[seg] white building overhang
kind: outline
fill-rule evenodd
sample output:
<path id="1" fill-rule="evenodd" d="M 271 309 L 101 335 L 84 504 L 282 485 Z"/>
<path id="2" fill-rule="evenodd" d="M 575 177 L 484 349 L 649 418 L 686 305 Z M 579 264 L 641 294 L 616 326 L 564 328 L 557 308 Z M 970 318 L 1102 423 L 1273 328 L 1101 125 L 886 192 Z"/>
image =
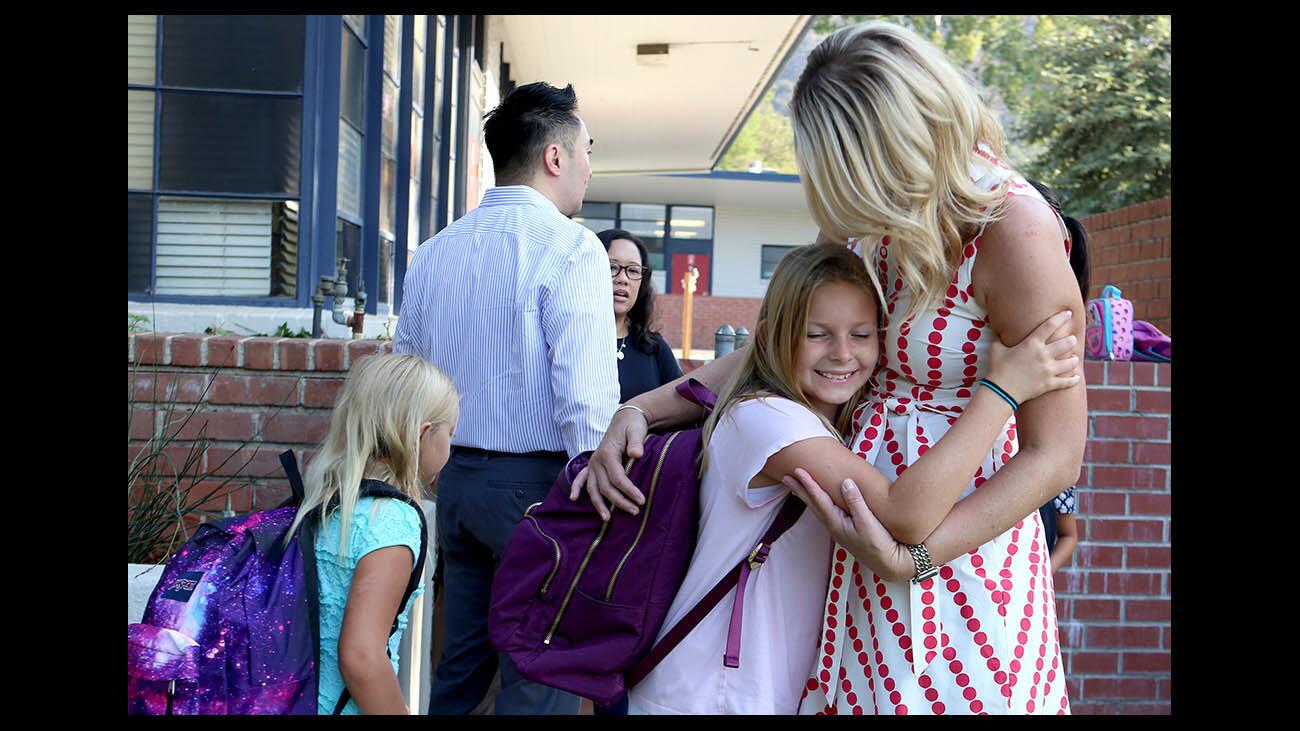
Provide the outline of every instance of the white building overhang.
<path id="1" fill-rule="evenodd" d="M 601 176 L 636 173 L 707 172 L 712 169 L 777 70 L 810 25 L 811 15 L 503 15 L 491 17 L 503 27 L 504 61 L 510 64 L 510 78 L 519 85 L 541 80 L 559 86 L 572 83 L 578 96 L 579 110 L 595 142 L 592 155 L 593 183 Z"/>
<path id="2" fill-rule="evenodd" d="M 708 205 L 725 207 L 806 210 L 806 202 L 798 176 L 792 175 L 713 171 L 708 174 L 634 175 L 611 175 L 592 177 L 584 200 L 640 203 L 691 205 Z"/>

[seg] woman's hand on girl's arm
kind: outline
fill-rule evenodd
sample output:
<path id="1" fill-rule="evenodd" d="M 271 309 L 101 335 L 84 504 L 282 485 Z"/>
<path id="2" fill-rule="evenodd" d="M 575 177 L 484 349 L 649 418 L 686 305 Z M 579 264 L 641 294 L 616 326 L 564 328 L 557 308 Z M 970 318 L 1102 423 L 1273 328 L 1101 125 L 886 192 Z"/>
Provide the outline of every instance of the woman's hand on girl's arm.
<path id="1" fill-rule="evenodd" d="M 387 651 L 389 634 L 413 567 L 412 551 L 407 546 L 390 546 L 370 552 L 359 561 L 353 576 L 340 634 L 338 651 L 340 670 L 347 688 L 363 714 L 409 714 Z"/>
<path id="2" fill-rule="evenodd" d="M 610 514 L 606 499 L 620 509 L 635 515 L 644 500 L 642 493 L 627 477 L 624 464 L 628 458 L 641 458 L 644 454 L 644 441 L 651 426 L 662 427 L 680 425 L 701 417 L 702 411 L 699 406 L 677 395 L 675 387 L 689 376 L 682 376 L 651 391 L 636 396 L 626 403 L 644 410 L 644 415 L 635 409 L 622 409 L 616 412 L 598 447 L 594 451 L 588 464 L 574 480 L 569 497 L 575 501 L 584 488 L 603 520 L 609 520 Z M 716 393 L 737 367 L 747 349 L 741 349 L 700 367 L 688 374 Z"/>
<path id="3" fill-rule="evenodd" d="M 818 520 L 826 526 L 833 539 L 883 579 L 897 581 L 907 580 L 915 576 L 915 564 L 907 548 L 896 540 L 873 514 L 853 480 L 845 480 L 838 491 L 842 502 L 847 507 L 848 513 L 803 469 L 795 469 L 795 479 L 784 477 L 781 481 L 812 509 Z"/>

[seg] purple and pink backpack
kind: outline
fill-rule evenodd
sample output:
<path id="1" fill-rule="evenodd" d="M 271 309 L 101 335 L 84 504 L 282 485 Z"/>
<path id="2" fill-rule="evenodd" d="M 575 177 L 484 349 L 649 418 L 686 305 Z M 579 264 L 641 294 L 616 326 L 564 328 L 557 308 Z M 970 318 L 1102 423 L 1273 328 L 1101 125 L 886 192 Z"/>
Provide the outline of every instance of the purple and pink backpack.
<path id="1" fill-rule="evenodd" d="M 1099 360 L 1131 360 L 1133 351 L 1133 306 L 1131 301 L 1122 298 L 1120 290 L 1111 284 L 1102 289 L 1101 297 L 1087 301 L 1087 321 L 1085 333 L 1086 357 Z"/>
<path id="2" fill-rule="evenodd" d="M 317 714 L 318 696 L 319 634 L 319 594 L 315 563 L 314 539 L 317 521 L 307 520 L 288 543 L 284 542 L 304 493 L 292 450 L 279 455 L 295 494 L 275 509 L 205 523 L 167 565 L 148 602 L 141 623 L 128 625 L 128 715 Z M 416 507 L 421 521 L 421 549 L 399 609 L 404 607 L 421 576 L 426 549 L 423 510 L 394 486 L 368 479 L 361 487 L 361 495 L 399 499 Z M 340 713 L 350 697 L 345 689 L 333 712 Z"/>
<path id="3" fill-rule="evenodd" d="M 755 549 L 738 563 L 659 643 L 654 643 L 691 560 L 698 532 L 702 429 L 698 428 L 647 436 L 643 456 L 625 467 L 629 479 L 642 490 L 646 500 L 637 516 L 615 509 L 609 521 L 604 523 L 585 494 L 572 503 L 568 497 L 573 481 L 592 456 L 589 451 L 571 459 L 544 500 L 528 508 L 508 541 L 493 581 L 489 614 L 489 636 L 493 645 L 512 659 L 519 673 L 528 679 L 610 705 L 651 671 L 710 611 L 737 586 L 724 664 L 738 668 L 744 590 L 749 574 L 766 560 L 771 544 L 800 517 L 805 504 L 790 496 Z M 678 394 L 712 412 L 715 394 L 692 378 L 678 385 Z"/>

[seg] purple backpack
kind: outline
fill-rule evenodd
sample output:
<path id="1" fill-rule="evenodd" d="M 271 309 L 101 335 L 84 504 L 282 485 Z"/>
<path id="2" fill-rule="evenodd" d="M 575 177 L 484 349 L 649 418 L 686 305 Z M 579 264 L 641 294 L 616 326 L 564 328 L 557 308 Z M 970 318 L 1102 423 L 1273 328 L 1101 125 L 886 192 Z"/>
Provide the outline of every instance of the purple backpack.
<path id="1" fill-rule="evenodd" d="M 1087 358 L 1098 360 L 1131 360 L 1133 352 L 1133 303 L 1121 297 L 1121 291 L 1112 284 L 1103 289 L 1100 297 L 1087 301 L 1087 320 L 1085 334 L 1085 354 Z"/>
<path id="2" fill-rule="evenodd" d="M 317 714 L 318 696 L 319 634 L 319 598 L 314 549 L 316 521 L 308 520 L 285 546 L 284 538 L 292 524 L 304 492 L 292 450 L 279 455 L 295 494 L 278 508 L 203 524 L 166 567 L 148 602 L 141 623 L 128 625 L 128 715 L 261 714 Z M 399 499 L 414 505 L 410 498 L 386 483 L 367 479 L 361 486 L 361 495 Z M 419 552 L 399 613 L 421 577 L 425 550 Z M 334 711 L 339 714 L 351 696 L 345 689 Z M 422 525 L 421 546 L 424 550 L 424 513 L 416 506 Z"/>
<path id="3" fill-rule="evenodd" d="M 646 500 L 637 516 L 615 509 L 609 522 L 603 522 L 585 495 L 572 503 L 568 497 L 572 481 L 589 461 L 590 451 L 571 459 L 544 500 L 529 507 L 508 541 L 493 581 L 489 615 L 489 636 L 493 645 L 512 659 L 519 673 L 528 679 L 610 705 L 644 676 L 739 583 L 724 664 L 738 668 L 743 593 L 748 573 L 765 561 L 771 543 L 797 520 L 805 505 L 789 497 L 780 514 L 755 548 L 658 643 L 654 642 L 691 561 L 698 532 L 702 429 L 698 428 L 647 436 L 644 455 L 625 467 L 630 480 L 642 490 Z M 716 396 L 693 378 L 678 384 L 678 394 L 712 412 Z"/>

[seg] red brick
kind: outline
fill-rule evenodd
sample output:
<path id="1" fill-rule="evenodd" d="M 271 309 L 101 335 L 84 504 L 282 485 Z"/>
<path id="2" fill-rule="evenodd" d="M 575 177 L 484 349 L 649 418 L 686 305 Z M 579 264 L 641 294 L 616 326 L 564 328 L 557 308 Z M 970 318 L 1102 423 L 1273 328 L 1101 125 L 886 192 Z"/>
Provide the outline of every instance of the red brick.
<path id="1" fill-rule="evenodd" d="M 1137 390 L 1136 395 L 1136 410 L 1140 413 L 1170 413 L 1171 407 L 1171 392 L 1166 390 L 1162 391 L 1153 391 Z"/>
<path id="2" fill-rule="evenodd" d="M 1150 626 L 1097 625 L 1087 626 L 1086 633 L 1087 641 L 1085 645 L 1091 649 L 1104 648 L 1121 648 L 1125 649 L 1140 648 L 1159 648 L 1161 627 Z"/>
<path id="3" fill-rule="evenodd" d="M 1172 363 L 1156 363 L 1157 383 L 1161 386 L 1171 386 Z M 1164 332 L 1169 333 L 1167 323 L 1162 329 Z"/>
<path id="4" fill-rule="evenodd" d="M 1066 679 L 1067 697 L 1072 698 L 1079 698 L 1081 691 L 1081 684 L 1079 678 L 1067 675 Z"/>
<path id="5" fill-rule="evenodd" d="M 1080 593 L 1084 591 L 1086 575 L 1083 571 L 1068 568 L 1064 568 L 1053 575 L 1053 585 L 1060 602 L 1060 595 L 1068 593 Z M 1065 616 L 1064 611 L 1058 611 L 1058 616 Z"/>
<path id="6" fill-rule="evenodd" d="M 1100 437 L 1138 439 L 1169 439 L 1169 422 L 1167 417 L 1101 415 L 1093 418 L 1093 436 Z"/>
<path id="7" fill-rule="evenodd" d="M 349 368 L 355 367 L 357 361 L 364 357 L 380 353 L 384 341 L 372 340 L 355 340 L 349 342 L 347 347 Z"/>
<path id="8" fill-rule="evenodd" d="M 1167 257 L 1171 256 L 1171 239 L 1166 239 L 1162 244 L 1162 256 Z"/>
<path id="9" fill-rule="evenodd" d="M 202 374 L 188 373 L 172 373 L 136 372 L 134 376 L 132 398 L 135 403 L 198 403 L 202 397 L 205 385 L 205 378 Z M 131 383 L 129 374 L 127 382 Z"/>
<path id="10" fill-rule="evenodd" d="M 1074 702 L 1078 697 L 1078 690 L 1076 686 L 1069 694 L 1071 699 L 1070 708 L 1071 715 L 1080 716 L 1091 716 L 1114 715 L 1119 713 L 1119 704 L 1098 702 Z"/>
<path id="11" fill-rule="evenodd" d="M 166 480 L 181 475 L 197 475 L 205 469 L 204 455 L 194 449 L 194 445 L 175 444 L 162 448 L 154 461 L 152 468 L 143 465 L 143 461 L 150 459 L 144 446 L 138 444 L 128 445 L 128 467 L 138 456 L 142 460 L 141 465 L 140 479 L 147 479 L 151 477 L 161 477 Z"/>
<path id="12" fill-rule="evenodd" d="M 314 365 L 314 371 L 345 371 L 345 349 L 347 341 L 327 339 L 313 341 Z"/>
<path id="13" fill-rule="evenodd" d="M 1149 319 L 1154 320 L 1159 318 L 1168 317 L 1170 314 L 1169 300 L 1158 300 L 1152 302 L 1149 311 Z M 1162 330 L 1168 334 L 1173 334 L 1168 330 Z"/>
<path id="14" fill-rule="evenodd" d="M 1132 385 L 1137 386 L 1154 386 L 1156 382 L 1155 377 L 1156 364 L 1149 362 L 1131 362 L 1132 372 Z"/>
<path id="15" fill-rule="evenodd" d="M 1108 412 L 1127 412 L 1132 411 L 1132 390 L 1127 388 L 1102 388 L 1092 387 L 1087 389 L 1087 409 L 1091 412 L 1101 411 Z"/>
<path id="16" fill-rule="evenodd" d="M 1074 674 L 1115 674 L 1119 672 L 1120 652 L 1082 652 L 1076 651 L 1070 653 L 1070 663 L 1068 672 Z"/>
<path id="17" fill-rule="evenodd" d="M 200 412 L 192 416 L 182 413 L 173 413 L 169 424 L 165 425 L 164 434 L 183 440 L 198 440 L 201 430 L 207 439 L 219 441 L 243 441 L 251 439 L 254 433 L 253 414 L 246 412 Z"/>
<path id="18" fill-rule="evenodd" d="M 1127 516 L 1127 504 L 1126 493 L 1120 492 L 1104 492 L 1088 489 L 1090 490 L 1077 491 L 1078 512 L 1085 516 Z"/>
<path id="19" fill-rule="evenodd" d="M 228 368 L 239 367 L 237 348 L 240 337 L 232 336 L 215 336 L 207 338 L 205 342 L 207 351 L 206 361 L 205 365 Z"/>
<path id="20" fill-rule="evenodd" d="M 1125 673 L 1171 673 L 1171 657 L 1169 652 L 1142 652 L 1140 653 L 1123 653 L 1123 665 Z"/>
<path id="21" fill-rule="evenodd" d="M 1147 241 L 1141 245 L 1141 255 L 1143 259 L 1149 260 L 1158 259 L 1160 256 L 1160 245 L 1159 241 Z"/>
<path id="22" fill-rule="evenodd" d="M 1113 520 L 1093 518 L 1081 521 L 1086 526 L 1081 532 L 1081 539 L 1085 538 L 1090 541 L 1112 541 L 1157 542 L 1164 540 L 1164 524 L 1158 520 L 1114 519 Z"/>
<path id="23" fill-rule="evenodd" d="M 290 376 L 239 376 L 222 374 L 215 376 L 208 398 L 208 402 L 216 404 L 269 405 L 295 406 L 299 405 L 298 392 L 298 378 Z"/>
<path id="24" fill-rule="evenodd" d="M 1094 599 L 1076 598 L 1074 602 L 1073 615 L 1075 619 L 1086 621 L 1107 620 L 1118 621 L 1120 617 L 1120 601 L 1116 599 Z"/>
<path id="25" fill-rule="evenodd" d="M 307 354 L 311 341 L 304 339 L 281 338 L 278 342 L 277 346 L 279 350 L 279 369 L 300 371 L 307 369 Z"/>
<path id="26" fill-rule="evenodd" d="M 1165 490 L 1167 486 L 1167 469 L 1163 467 L 1132 467 L 1099 465 L 1092 468 L 1090 487 L 1105 488 L 1122 488 L 1148 490 Z"/>
<path id="27" fill-rule="evenodd" d="M 1105 384 L 1105 365 L 1103 362 L 1094 360 L 1085 360 L 1084 365 L 1084 374 L 1085 382 L 1090 385 Z"/>
<path id="28" fill-rule="evenodd" d="M 307 378 L 305 382 L 303 405 L 314 408 L 332 408 L 345 383 L 342 378 Z"/>
<path id="29" fill-rule="evenodd" d="M 133 440 L 146 440 L 152 438 L 155 434 L 155 417 L 156 411 L 152 409 L 136 409 L 132 408 L 129 415 L 129 438 Z"/>
<path id="30" fill-rule="evenodd" d="M 1133 493 L 1130 498 L 1130 515 L 1152 515 L 1169 516 L 1171 509 L 1171 496 L 1167 493 L 1147 494 Z"/>
<path id="31" fill-rule="evenodd" d="M 1123 565 L 1124 551 L 1123 547 L 1115 546 L 1104 546 L 1083 543 L 1079 545 L 1075 555 L 1075 564 L 1080 567 L 1097 568 L 1118 568 Z M 1088 522 L 1084 520 L 1080 522 Z"/>
<path id="32" fill-rule="evenodd" d="M 269 337 L 252 337 L 243 342 L 244 356 L 243 368 L 253 370 L 273 370 L 277 338 Z"/>
<path id="33" fill-rule="evenodd" d="M 252 444 L 240 450 L 228 447 L 210 447 L 207 451 L 209 469 L 213 475 L 220 476 L 261 477 L 283 477 L 283 469 L 278 459 L 279 449 Z"/>
<path id="34" fill-rule="evenodd" d="M 1104 590 L 1105 594 L 1121 594 L 1129 596 L 1144 596 L 1157 595 L 1161 594 L 1162 574 L 1153 572 L 1139 573 L 1131 572 L 1107 572 Z"/>
<path id="35" fill-rule="evenodd" d="M 1171 620 L 1170 599 L 1128 599 L 1125 606 L 1125 620 L 1131 622 L 1146 622 L 1153 621 L 1158 622 Z"/>
<path id="36" fill-rule="evenodd" d="M 204 338 L 199 335 L 177 335 L 172 337 L 170 342 L 171 364 L 177 366 L 202 366 L 201 345 Z"/>
<path id="37" fill-rule="evenodd" d="M 254 509 L 259 510 L 272 509 L 289 497 L 291 490 L 288 485 L 265 484 L 256 486 L 254 501 Z"/>
<path id="38" fill-rule="evenodd" d="M 226 509 L 226 496 L 230 497 L 230 508 L 238 513 L 250 512 L 252 508 L 252 488 L 241 480 L 233 479 L 224 480 L 217 478 L 193 484 L 190 494 L 193 500 L 199 500 L 207 495 L 211 495 L 199 505 L 199 509 L 207 511 L 219 512 Z"/>
<path id="39" fill-rule="evenodd" d="M 1127 566 L 1131 568 L 1159 568 L 1168 569 L 1171 565 L 1171 548 L 1156 546 L 1131 546 L 1127 549 Z"/>
<path id="40" fill-rule="evenodd" d="M 1083 696 L 1089 699 L 1104 699 L 1127 698 L 1145 700 L 1154 698 L 1157 691 L 1155 678 L 1145 678 L 1125 677 L 1123 678 L 1083 678 Z"/>
<path id="41" fill-rule="evenodd" d="M 1158 683 L 1157 697 L 1161 700 L 1168 700 L 1171 696 L 1171 678 L 1159 678 Z"/>
<path id="42" fill-rule="evenodd" d="M 1171 443 L 1147 442 L 1134 442 L 1133 447 L 1132 463 L 1138 465 L 1171 465 Z"/>
<path id="43" fill-rule="evenodd" d="M 156 365 L 165 365 L 167 362 L 165 348 L 167 335 L 155 333 L 134 334 L 134 344 L 135 362 L 139 364 Z"/>
<path id="44" fill-rule="evenodd" d="M 1108 385 L 1130 385 L 1131 364 L 1127 362 L 1117 361 L 1103 361 L 1106 368 L 1106 379 L 1105 383 Z"/>
<path id="45" fill-rule="evenodd" d="M 1100 463 L 1111 463 L 1130 464 L 1130 447 L 1132 443 L 1126 440 L 1105 440 L 1089 439 L 1085 446 L 1084 462 L 1093 464 Z"/>
<path id="46" fill-rule="evenodd" d="M 261 440 L 265 442 L 274 442 L 296 444 L 318 444 L 325 438 L 330 425 L 330 413 L 296 413 L 283 411 L 272 416 L 268 415 L 264 420 L 261 433 Z"/>

